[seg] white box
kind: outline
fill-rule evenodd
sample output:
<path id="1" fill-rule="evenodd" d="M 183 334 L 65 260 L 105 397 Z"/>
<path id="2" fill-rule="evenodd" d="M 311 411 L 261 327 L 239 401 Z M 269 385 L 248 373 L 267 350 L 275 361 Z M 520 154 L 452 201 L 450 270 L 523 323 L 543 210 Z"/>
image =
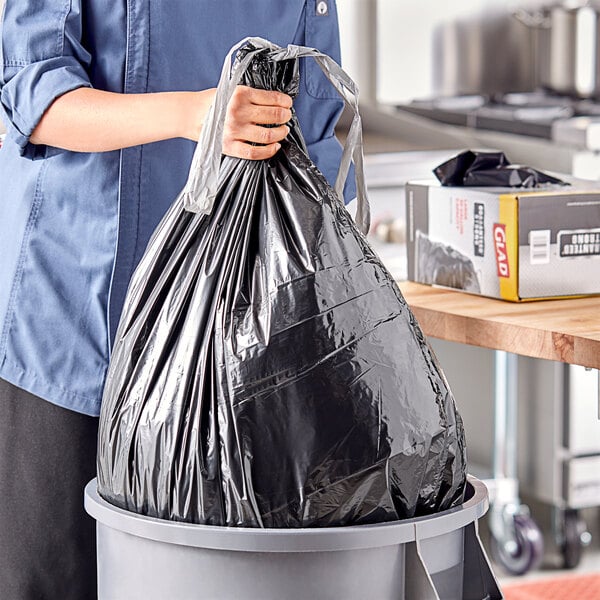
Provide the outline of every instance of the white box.
<path id="1" fill-rule="evenodd" d="M 436 182 L 408 182 L 406 189 L 408 278 L 413 281 L 455 288 L 482 295 L 516 301 L 600 294 L 600 190 L 589 190 L 589 182 L 566 186 L 551 185 L 542 189 L 465 187 L 445 187 Z"/>

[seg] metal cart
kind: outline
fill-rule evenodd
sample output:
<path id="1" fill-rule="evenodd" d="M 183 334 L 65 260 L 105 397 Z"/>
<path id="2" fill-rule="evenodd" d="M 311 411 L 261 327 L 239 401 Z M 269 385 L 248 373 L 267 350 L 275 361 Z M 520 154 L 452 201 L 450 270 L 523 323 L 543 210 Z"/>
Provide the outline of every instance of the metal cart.
<path id="1" fill-rule="evenodd" d="M 598 371 L 552 361 L 527 358 L 499 351 L 494 351 L 494 422 L 492 471 L 472 465 L 470 469 L 484 480 L 490 491 L 489 523 L 492 537 L 490 550 L 494 560 L 508 572 L 515 575 L 523 574 L 539 566 L 544 550 L 542 535 L 528 507 L 520 500 L 520 491 L 552 507 L 553 535 L 565 568 L 574 568 L 579 564 L 584 549 L 592 539 L 581 516 L 581 509 L 600 506 L 600 427 L 598 399 Z M 523 423 L 518 420 L 519 388 L 519 369 L 521 369 L 521 404 L 520 413 Z M 519 436 L 521 444 L 517 452 Z"/>
<path id="2" fill-rule="evenodd" d="M 544 433 L 529 442 L 528 456 L 530 477 L 527 482 L 528 493 L 553 507 L 553 531 L 556 544 L 560 550 L 565 568 L 575 568 L 581 560 L 583 548 L 591 542 L 591 536 L 581 516 L 580 509 L 600 506 L 600 417 L 599 372 L 583 367 L 548 361 L 536 361 L 530 374 L 534 382 L 530 399 L 528 420 L 534 421 L 539 431 Z"/>

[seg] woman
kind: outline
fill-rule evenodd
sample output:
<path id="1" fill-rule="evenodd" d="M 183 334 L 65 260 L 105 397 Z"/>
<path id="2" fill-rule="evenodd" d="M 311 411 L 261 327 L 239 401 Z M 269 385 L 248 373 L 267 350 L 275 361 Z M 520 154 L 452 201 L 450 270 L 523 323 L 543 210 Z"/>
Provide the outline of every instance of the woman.
<path id="1" fill-rule="evenodd" d="M 261 36 L 281 45 L 293 43 L 316 47 L 340 61 L 337 21 L 334 0 L 185 0 L 177 3 L 155 0 L 6 0 L 2 37 L 1 106 L 8 135 L 0 154 L 0 413 L 0 599 L 88 600 L 95 597 L 95 559 L 93 523 L 82 510 L 82 488 L 94 476 L 97 423 L 105 372 L 128 281 L 156 225 L 185 182 L 194 147 L 212 99 L 224 57 L 231 46 L 246 36 Z M 274 154 L 286 133 L 292 99 L 282 94 L 239 87 L 229 106 L 224 143 L 226 154 L 260 160 Z M 301 92 L 294 103 L 312 158 L 332 183 L 341 152 L 332 132 L 343 105 L 315 64 L 305 64 L 302 73 Z"/>

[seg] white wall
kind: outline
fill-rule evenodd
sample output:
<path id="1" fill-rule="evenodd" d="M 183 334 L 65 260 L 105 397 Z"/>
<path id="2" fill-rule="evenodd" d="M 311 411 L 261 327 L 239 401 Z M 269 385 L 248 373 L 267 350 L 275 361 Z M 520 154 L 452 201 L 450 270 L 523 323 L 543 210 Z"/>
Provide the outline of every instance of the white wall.
<path id="1" fill-rule="evenodd" d="M 524 36 L 519 30 L 520 24 L 515 22 L 516 27 L 512 28 L 511 11 L 519 6 L 540 4 L 540 0 L 461 0 L 455 3 L 444 0 L 377 0 L 377 97 L 380 102 L 393 104 L 420 97 L 429 97 L 440 92 L 444 93 L 442 78 L 452 81 L 456 79 L 450 71 L 454 69 L 468 70 L 485 76 L 486 70 L 498 70 L 498 77 L 510 77 L 510 70 L 518 66 L 520 49 L 516 42 L 523 43 L 523 39 L 515 40 L 514 35 Z M 444 47 L 453 51 L 462 58 L 457 62 L 450 56 L 443 66 L 445 71 L 442 76 L 439 51 L 436 53 L 434 38 L 438 36 L 437 43 L 440 44 L 440 29 L 443 24 Z M 481 48 L 492 35 L 504 41 L 503 47 L 495 48 L 487 59 L 482 55 Z M 498 20 L 502 20 L 503 31 L 498 28 Z M 488 22 L 486 26 L 477 28 L 483 21 Z M 501 64 L 504 58 L 507 63 L 505 69 Z M 481 64 L 484 59 L 490 64 Z M 452 28 L 453 23 L 460 25 Z"/>
<path id="2" fill-rule="evenodd" d="M 432 42 L 436 27 L 453 19 L 469 15 L 479 10 L 482 4 L 481 0 L 461 0 L 461 2 L 448 2 L 444 0 L 423 0 L 419 2 L 391 0 L 379 0 L 377 27 L 378 80 L 377 93 L 380 101 L 393 103 L 397 101 L 430 95 L 432 87 L 431 76 L 434 66 L 434 50 Z"/>
<path id="3" fill-rule="evenodd" d="M 376 96 L 376 71 L 374 67 L 376 60 L 377 0 L 337 0 L 337 4 L 340 27 L 340 36 L 342 59 L 342 66 L 359 86 L 361 102 L 371 104 L 375 102 Z"/>

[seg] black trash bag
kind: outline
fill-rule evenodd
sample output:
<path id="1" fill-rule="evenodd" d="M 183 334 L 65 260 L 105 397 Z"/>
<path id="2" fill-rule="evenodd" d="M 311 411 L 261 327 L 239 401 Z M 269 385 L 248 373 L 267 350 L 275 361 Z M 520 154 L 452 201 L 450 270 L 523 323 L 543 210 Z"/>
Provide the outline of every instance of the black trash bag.
<path id="1" fill-rule="evenodd" d="M 222 77 L 215 108 L 204 130 L 187 186 L 157 228 L 131 282 L 110 365 L 103 401 L 99 435 L 98 488 L 101 496 L 117 507 L 159 518 L 215 525 L 281 528 L 377 523 L 440 511 L 461 503 L 465 482 L 465 449 L 462 423 L 442 371 L 399 290 L 350 217 L 342 201 L 308 157 L 296 118 L 292 118 L 290 135 L 273 159 L 257 162 L 223 156 L 217 182 L 211 164 L 222 143 L 218 133 L 228 97 L 243 72 L 243 83 L 296 94 L 298 86 L 298 56 L 315 56 L 337 88 L 351 103 L 356 117 L 348 139 L 354 149 L 359 205 L 365 208 L 360 125 L 354 85 L 332 60 L 310 49 L 292 46 L 283 50 L 261 39 L 250 39 L 238 57 L 229 82 Z M 341 175 L 347 174 L 350 151 L 346 151 Z M 360 218 L 365 229 L 368 219 L 365 209 Z"/>
<path id="2" fill-rule="evenodd" d="M 449 186 L 509 187 L 519 187 L 530 188 L 545 184 L 567 184 L 563 181 L 531 167 L 512 165 L 503 152 L 488 152 L 467 150 L 448 160 L 434 169 L 434 173 L 442 185 Z"/>
<path id="3" fill-rule="evenodd" d="M 455 288 L 474 293 L 481 293 L 480 282 L 472 260 L 467 256 L 452 246 L 431 240 L 424 232 L 416 231 L 417 282 Z"/>

